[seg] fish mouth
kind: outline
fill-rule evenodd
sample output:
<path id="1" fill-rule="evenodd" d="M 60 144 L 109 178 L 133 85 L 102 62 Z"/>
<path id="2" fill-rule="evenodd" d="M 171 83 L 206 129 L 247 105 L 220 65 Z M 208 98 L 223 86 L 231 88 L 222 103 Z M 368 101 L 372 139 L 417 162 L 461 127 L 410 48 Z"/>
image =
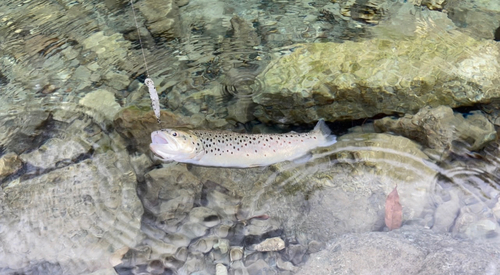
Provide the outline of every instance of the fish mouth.
<path id="1" fill-rule="evenodd" d="M 153 144 L 160 144 L 158 145 L 165 144 L 169 144 L 168 140 L 165 136 L 165 135 L 158 131 L 156 131 L 151 134 L 152 145 Z"/>

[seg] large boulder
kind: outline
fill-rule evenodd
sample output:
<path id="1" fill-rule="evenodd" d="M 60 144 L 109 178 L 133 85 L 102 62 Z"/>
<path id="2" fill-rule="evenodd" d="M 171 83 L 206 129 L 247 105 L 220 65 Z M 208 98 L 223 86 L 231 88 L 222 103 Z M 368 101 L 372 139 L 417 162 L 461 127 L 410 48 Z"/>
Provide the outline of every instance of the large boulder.
<path id="1" fill-rule="evenodd" d="M 269 121 L 285 123 L 308 123 L 322 118 L 329 120 L 360 119 L 380 114 L 415 113 L 422 107 L 443 105 L 452 107 L 465 106 L 487 102 L 500 97 L 500 78 L 499 69 L 500 46 L 494 41 L 479 41 L 457 31 L 445 32 L 422 24 L 421 28 L 416 28 L 410 36 L 395 38 L 376 38 L 359 42 L 299 44 L 295 46 L 292 53 L 276 60 L 259 78 L 265 87 L 262 92 L 253 96 L 253 100 L 257 105 L 254 116 L 265 122 Z"/>

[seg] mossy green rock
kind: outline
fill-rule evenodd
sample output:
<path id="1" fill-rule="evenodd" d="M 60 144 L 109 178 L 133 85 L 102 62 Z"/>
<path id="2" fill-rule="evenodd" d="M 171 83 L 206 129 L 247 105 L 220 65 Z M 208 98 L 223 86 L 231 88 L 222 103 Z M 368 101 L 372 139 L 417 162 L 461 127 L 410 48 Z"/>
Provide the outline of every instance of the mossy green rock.
<path id="1" fill-rule="evenodd" d="M 308 123 L 323 118 L 330 121 L 371 117 L 378 114 L 415 113 L 423 106 L 437 106 L 442 105 L 455 107 L 487 102 L 500 97 L 499 50 L 500 44 L 494 41 L 479 41 L 457 31 L 448 32 L 422 29 L 417 29 L 414 37 L 384 39 L 378 38 L 360 42 L 300 44 L 296 46 L 291 54 L 278 59 L 259 77 L 266 86 L 262 93 L 254 95 L 253 100 L 259 105 L 254 114 L 259 120 L 286 123 Z"/>

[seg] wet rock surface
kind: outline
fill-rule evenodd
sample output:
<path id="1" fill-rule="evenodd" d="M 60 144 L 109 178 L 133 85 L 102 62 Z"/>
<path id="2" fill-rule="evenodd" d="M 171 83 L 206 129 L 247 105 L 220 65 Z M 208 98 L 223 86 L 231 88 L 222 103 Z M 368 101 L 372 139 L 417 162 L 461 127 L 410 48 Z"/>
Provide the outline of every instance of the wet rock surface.
<path id="1" fill-rule="evenodd" d="M 497 12 L 496 4 L 474 1 L 479 10 L 471 10 L 472 1 L 318 1 L 312 2 L 184 0 L 180 1 L 134 0 L 139 28 L 138 36 L 128 1 L 0 1 L 0 111 L 0 274 L 38 273 L 67 274 L 202 274 L 302 274 L 316 253 L 358 252 L 335 255 L 336 271 L 362 257 L 398 261 L 385 253 L 393 241 L 403 256 L 431 264 L 420 268 L 428 273 L 453 272 L 437 266 L 440 258 L 468 271 L 494 273 L 482 263 L 498 264 L 486 255 L 473 270 L 468 253 L 483 254 L 471 240 L 499 241 L 498 147 L 492 125 L 478 111 L 466 115 L 452 114 L 450 107 L 493 101 L 498 97 L 498 45 L 490 39 Z M 285 131 L 324 118 L 330 122 L 393 113 L 407 114 L 398 120 L 386 118 L 374 122 L 379 132 L 369 123 L 341 137 L 336 145 L 314 151 L 311 161 L 305 164 L 288 162 L 257 169 L 222 169 L 152 161 L 148 147 L 151 131 L 167 127 L 238 130 L 258 133 Z M 384 233 L 384 198 L 397 185 L 403 207 L 403 229 Z M 146 75 L 139 38 L 160 98 L 162 124 L 157 124 L 142 80 Z M 495 125 L 500 125 L 495 105 L 480 106 Z M 436 150 L 448 150 L 452 153 L 436 158 Z M 346 250 L 330 249 L 333 242 L 341 244 Z M 417 267 L 402 264 L 409 273 Z M 424 256 L 437 249 L 435 258 Z M 438 243 L 429 245 L 425 237 Z M 469 14 L 487 15 L 465 18 Z"/>
<path id="2" fill-rule="evenodd" d="M 443 157 L 447 155 L 449 151 L 458 154 L 465 152 L 476 151 L 482 149 L 489 143 L 497 139 L 497 134 L 494 126 L 482 113 L 477 111 L 468 114 L 454 113 L 452 109 L 444 106 L 435 108 L 425 107 L 414 115 L 407 115 L 402 118 L 396 119 L 388 117 L 374 122 L 375 129 L 381 132 L 392 132 L 409 138 L 415 140 L 428 147 L 434 150 Z"/>
<path id="3" fill-rule="evenodd" d="M 374 116 L 378 114 L 415 113 L 421 108 L 428 105 L 433 106 L 445 105 L 455 107 L 485 102 L 499 98 L 500 94 L 495 84 L 498 80 L 498 75 L 500 51 L 496 42 L 476 40 L 456 31 L 438 34 L 424 31 L 425 32 L 407 40 L 374 39 L 361 42 L 329 43 L 296 45 L 294 52 L 277 60 L 261 78 L 267 89 L 252 98 L 257 105 L 254 115 L 262 121 L 278 121 L 290 123 L 307 123 L 323 118 L 327 120 L 359 119 Z M 449 65 L 444 69 L 440 66 L 444 62 Z M 439 37 L 440 44 L 433 42 Z M 378 70 L 373 68 L 391 68 Z M 480 85 L 484 90 L 477 90 Z M 419 57 L 413 61 L 412 56 Z"/>
<path id="4" fill-rule="evenodd" d="M 495 30 L 499 27 L 497 19 L 500 13 L 500 4 L 496 2 L 484 1 L 472 1 L 468 0 L 464 1 L 454 0 L 446 1 L 444 7 L 449 13 L 449 18 L 459 27 L 465 32 L 470 34 L 471 36 L 486 39 L 493 39 Z"/>
<path id="5" fill-rule="evenodd" d="M 398 230 L 390 232 L 351 233 L 343 235 L 328 243 L 327 248 L 320 252 L 312 254 L 309 261 L 299 269 L 299 274 L 402 274 L 429 274 L 464 273 L 468 274 L 485 273 L 493 274 L 498 272 L 500 250 L 496 246 L 485 243 L 477 243 L 469 240 L 455 239 L 447 235 L 434 233 L 430 230 L 409 226 L 405 226 Z"/>
<path id="6" fill-rule="evenodd" d="M 105 128 L 84 113 L 72 112 L 57 109 L 46 111 L 47 116 L 39 116 L 39 111 L 24 113 L 22 117 L 24 121 L 36 121 L 35 117 L 45 117 L 37 126 L 19 124 L 14 135 L 21 137 L 23 132 L 34 126 L 42 134 L 39 148 L 21 148 L 11 143 L 5 143 L 1 145 L 7 153 L 2 159 L 6 160 L 24 151 L 28 152 L 19 155 L 13 163 L 23 166 L 4 178 L 1 184 L 0 206 L 0 240 L 2 244 L 0 251 L 0 268 L 4 274 L 13 274 L 17 272 L 33 272 L 71 274 L 79 274 L 102 270 L 108 270 L 120 263 L 122 257 L 130 247 L 134 247 L 140 234 L 140 220 L 143 210 L 142 206 L 136 194 L 136 178 L 132 167 L 128 161 L 128 153 L 116 141 L 112 142 Z M 3 116 L 2 123 L 14 122 L 21 117 Z"/>

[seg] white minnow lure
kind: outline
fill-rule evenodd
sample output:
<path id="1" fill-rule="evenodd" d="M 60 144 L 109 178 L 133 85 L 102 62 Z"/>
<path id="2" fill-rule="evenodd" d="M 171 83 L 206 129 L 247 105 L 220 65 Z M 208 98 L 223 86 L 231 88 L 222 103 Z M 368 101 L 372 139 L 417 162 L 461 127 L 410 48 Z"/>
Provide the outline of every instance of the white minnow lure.
<path id="1" fill-rule="evenodd" d="M 151 101 L 151 105 L 158 122 L 159 124 L 160 122 L 160 110 L 159 99 L 158 94 L 154 85 L 154 83 L 152 79 L 150 78 L 146 78 L 144 82 L 148 89 Z"/>
<path id="2" fill-rule="evenodd" d="M 336 136 L 331 134 L 330 130 L 323 120 L 320 120 L 312 131 L 307 133 L 265 134 L 242 134 L 224 131 L 190 130 L 185 131 L 170 129 L 157 130 L 151 134 L 152 142 L 149 147 L 161 161 L 174 161 L 205 166 L 224 167 L 237 167 L 242 168 L 262 166 L 266 166 L 276 163 L 289 160 L 297 160 L 307 156 L 312 149 L 329 146 L 336 142 Z"/>

